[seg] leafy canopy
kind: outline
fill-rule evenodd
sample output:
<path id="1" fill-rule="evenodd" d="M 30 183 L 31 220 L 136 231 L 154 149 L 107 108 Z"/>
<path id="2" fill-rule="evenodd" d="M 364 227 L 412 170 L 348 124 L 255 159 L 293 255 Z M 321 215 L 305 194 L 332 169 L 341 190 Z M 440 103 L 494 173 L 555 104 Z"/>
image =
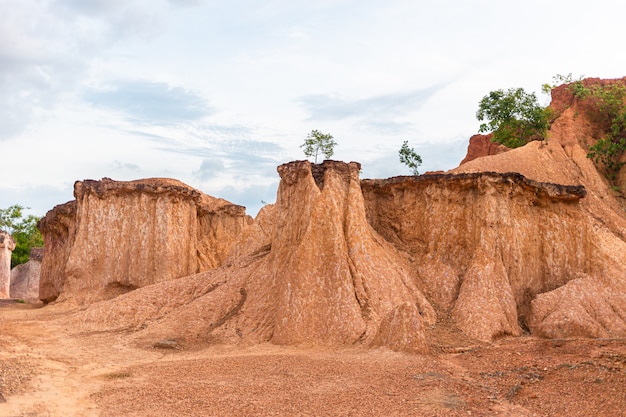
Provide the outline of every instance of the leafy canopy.
<path id="1" fill-rule="evenodd" d="M 16 246 L 12 254 L 11 267 L 27 262 L 29 258 L 31 248 L 43 246 L 43 239 L 41 234 L 37 227 L 37 223 L 41 218 L 33 215 L 24 216 L 23 212 L 25 208 L 19 205 L 13 205 L 5 209 L 0 209 L 0 229 L 9 233 L 15 241 Z"/>
<path id="2" fill-rule="evenodd" d="M 329 158 L 334 154 L 334 148 L 337 144 L 334 140 L 332 135 L 328 134 L 324 134 L 317 130 L 312 130 L 307 136 L 304 143 L 300 146 L 307 157 L 314 157 L 315 164 L 317 164 L 318 155 L 323 154 L 327 160 Z"/>
<path id="3" fill-rule="evenodd" d="M 476 116 L 479 121 L 487 121 L 480 125 L 479 132 L 493 132 L 493 141 L 500 143 L 510 148 L 522 146 L 533 140 L 542 140 L 546 137 L 546 133 L 549 126 L 549 110 L 540 106 L 534 93 L 526 93 L 522 87 L 517 89 L 499 90 L 493 91 L 481 99 Z"/>
<path id="4" fill-rule="evenodd" d="M 408 166 L 411 170 L 414 175 L 419 175 L 418 167 L 422 164 L 421 156 L 417 154 L 413 148 L 409 148 L 408 141 L 404 141 L 402 146 L 399 151 L 399 156 L 400 162 Z"/>

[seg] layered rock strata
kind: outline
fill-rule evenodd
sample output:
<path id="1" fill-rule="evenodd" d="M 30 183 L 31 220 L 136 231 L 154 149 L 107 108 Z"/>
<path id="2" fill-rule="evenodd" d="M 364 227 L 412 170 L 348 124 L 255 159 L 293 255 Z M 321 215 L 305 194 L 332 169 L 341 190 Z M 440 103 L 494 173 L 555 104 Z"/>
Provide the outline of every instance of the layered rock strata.
<path id="1" fill-rule="evenodd" d="M 46 247 L 40 288 L 41 298 L 46 301 L 52 301 L 61 294 L 79 303 L 112 297 L 136 288 L 197 273 L 220 265 L 240 232 L 246 227 L 251 219 L 245 215 L 245 208 L 206 195 L 178 181 L 157 178 L 126 182 L 105 179 L 98 181 L 89 180 L 76 182 L 74 193 L 76 200 L 53 209 L 40 223 Z"/>
<path id="2" fill-rule="evenodd" d="M 435 311 L 414 283 L 406 260 L 368 224 L 359 179 L 360 164 L 329 161 L 313 166 L 307 161 L 296 161 L 277 168 L 281 178 L 276 204 L 263 210 L 257 218 L 257 227 L 248 230 L 238 245 L 241 251 L 220 268 L 198 275 L 137 290 L 109 302 L 93 305 L 81 319 L 81 324 L 146 328 L 142 333 L 153 338 L 199 339 L 226 342 L 255 342 L 270 341 L 278 344 L 343 345 L 361 344 L 393 347 L 399 350 L 426 351 L 425 329 L 436 321 Z M 123 314 L 130 309 L 138 314 Z M 162 297 L 169 293 L 176 297 Z M 179 324 L 185 322 L 184 330 Z"/>
<path id="3" fill-rule="evenodd" d="M 428 335 L 437 334 L 437 326 L 456 326 L 472 338 L 484 341 L 525 332 L 544 337 L 626 337 L 626 217 L 622 205 L 586 153 L 599 137 L 598 128 L 569 90 L 554 89 L 556 115 L 547 140 L 503 152 L 482 137 L 474 137 L 473 153 L 460 167 L 445 174 L 362 181 L 358 179 L 359 164 L 328 161 L 314 166 L 303 160 L 279 166 L 281 180 L 276 204 L 262 209 L 256 220 L 241 230 L 227 257 L 207 265 L 222 265 L 205 272 L 150 285 L 105 302 L 94 304 L 77 320 L 79 326 L 112 329 L 134 329 L 145 340 L 168 339 L 239 343 L 259 343 L 386 346 L 397 350 L 426 351 Z"/>

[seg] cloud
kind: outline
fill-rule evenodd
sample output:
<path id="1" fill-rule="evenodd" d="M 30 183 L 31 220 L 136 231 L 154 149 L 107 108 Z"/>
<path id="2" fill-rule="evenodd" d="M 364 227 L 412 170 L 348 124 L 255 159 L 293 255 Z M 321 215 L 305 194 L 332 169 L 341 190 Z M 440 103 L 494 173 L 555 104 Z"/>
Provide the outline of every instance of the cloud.
<path id="1" fill-rule="evenodd" d="M 340 96 L 326 95 L 311 95 L 302 97 L 298 100 L 310 114 L 309 119 L 326 120 L 339 120 L 353 117 L 366 118 L 372 118 L 379 120 L 405 114 L 420 108 L 427 100 L 439 90 L 442 86 L 436 85 L 423 89 L 379 95 L 362 99 L 348 99 Z"/>
<path id="2" fill-rule="evenodd" d="M 88 90 L 83 96 L 85 100 L 96 106 L 124 112 L 132 119 L 153 124 L 169 124 L 181 122 L 198 120 L 212 113 L 212 109 L 204 98 L 193 92 L 180 87 L 173 87 L 165 83 L 139 80 L 135 81 L 116 81 L 101 88 Z"/>
<path id="3" fill-rule="evenodd" d="M 46 185 L 29 185 L 21 186 L 17 189 L 0 186 L 0 208 L 6 208 L 12 205 L 17 204 L 30 208 L 27 214 L 33 214 L 37 216 L 43 216 L 56 205 L 63 204 L 74 199 L 73 194 L 73 184 L 60 188 Z"/>
<path id="4" fill-rule="evenodd" d="M 113 162 L 113 170 L 118 172 L 123 171 L 137 172 L 141 172 L 141 168 L 139 165 L 131 163 L 127 163 L 121 162 L 117 160 Z"/>
<path id="5" fill-rule="evenodd" d="M 198 170 L 193 171 L 193 176 L 197 178 L 202 181 L 205 181 L 215 177 L 219 173 L 223 171 L 224 167 L 223 161 L 219 158 L 204 158 Z"/>
<path id="6" fill-rule="evenodd" d="M 215 191 L 215 194 L 210 194 L 218 197 L 223 198 L 235 204 L 241 205 L 246 207 L 246 213 L 254 217 L 263 206 L 275 202 L 279 182 L 276 174 L 276 181 L 266 184 L 250 184 L 242 188 L 231 186 L 224 187 Z"/>
<path id="7" fill-rule="evenodd" d="M 24 131 L 26 127 L 38 123 L 65 98 L 72 95 L 84 82 L 94 59 L 101 59 L 116 45 L 138 39 L 154 39 L 169 23 L 167 18 L 172 6 L 162 2 L 148 2 L 144 0 L 57 0 L 46 2 L 35 0 L 20 0 L 19 2 L 0 0 L 0 141 L 14 137 Z M 190 1 L 180 0 L 184 3 L 194 3 Z"/>

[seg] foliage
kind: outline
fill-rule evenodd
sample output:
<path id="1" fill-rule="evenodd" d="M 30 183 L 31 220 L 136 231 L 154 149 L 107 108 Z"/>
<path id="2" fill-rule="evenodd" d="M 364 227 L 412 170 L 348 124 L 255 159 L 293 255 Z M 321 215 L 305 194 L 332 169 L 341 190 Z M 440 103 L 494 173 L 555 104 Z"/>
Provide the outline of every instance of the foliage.
<path id="1" fill-rule="evenodd" d="M 23 212 L 25 208 L 19 205 L 13 205 L 5 209 L 0 209 L 0 230 L 4 230 L 13 236 L 16 246 L 12 254 L 11 267 L 27 262 L 29 258 L 31 248 L 43 246 L 43 238 L 37 227 L 37 222 L 41 218 L 33 215 L 24 216 Z"/>
<path id="2" fill-rule="evenodd" d="M 549 124 L 550 110 L 539 105 L 534 93 L 526 93 L 523 88 L 500 90 L 493 91 L 481 99 L 476 116 L 479 121 L 488 121 L 480 125 L 479 132 L 493 132 L 493 141 L 500 143 L 510 148 L 520 147 L 533 140 L 541 140 L 545 139 Z"/>
<path id="3" fill-rule="evenodd" d="M 552 89 L 560 85 L 569 84 L 568 89 L 573 93 L 575 97 L 580 98 L 584 98 L 589 92 L 584 85 L 583 80 L 584 76 L 580 76 L 578 79 L 574 79 L 571 72 L 565 76 L 560 74 L 555 75 L 553 78 L 553 84 L 543 84 L 542 89 L 543 93 L 549 94 Z"/>
<path id="4" fill-rule="evenodd" d="M 314 157 L 315 164 L 317 164 L 317 159 L 319 154 L 324 154 L 326 159 L 330 158 L 334 153 L 334 148 L 337 144 L 334 140 L 332 135 L 328 134 L 324 134 L 317 130 L 313 130 L 308 134 L 304 143 L 300 146 L 307 157 Z"/>
<path id="5" fill-rule="evenodd" d="M 581 82 L 575 83 L 569 85 L 574 95 L 579 98 L 587 101 L 591 104 L 592 116 L 604 129 L 604 136 L 589 148 L 588 158 L 592 159 L 597 164 L 601 164 L 604 168 L 606 177 L 611 181 L 615 181 L 620 170 L 624 164 L 622 158 L 626 149 L 626 87 L 619 83 L 604 85 L 596 84 L 586 88 Z"/>
<path id="6" fill-rule="evenodd" d="M 400 162 L 408 166 L 411 170 L 414 175 L 419 175 L 418 168 L 422 163 L 421 156 L 417 154 L 413 148 L 409 148 L 408 141 L 404 141 L 402 146 L 399 152 L 399 156 Z"/>

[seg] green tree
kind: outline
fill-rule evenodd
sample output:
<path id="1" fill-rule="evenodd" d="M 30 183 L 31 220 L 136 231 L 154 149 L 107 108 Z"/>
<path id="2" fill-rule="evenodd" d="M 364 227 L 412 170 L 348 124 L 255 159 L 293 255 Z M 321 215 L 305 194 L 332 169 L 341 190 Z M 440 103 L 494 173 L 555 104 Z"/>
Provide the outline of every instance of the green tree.
<path id="1" fill-rule="evenodd" d="M 493 132 L 493 141 L 500 143 L 510 148 L 522 146 L 533 140 L 541 140 L 545 139 L 549 124 L 550 109 L 540 106 L 534 93 L 527 93 L 521 88 L 516 89 L 500 90 L 493 91 L 481 99 L 476 116 L 479 121 L 487 121 L 480 125 L 479 132 Z"/>
<path id="2" fill-rule="evenodd" d="M 334 148 L 337 144 L 334 140 L 332 135 L 328 134 L 324 134 L 317 130 L 312 130 L 307 136 L 304 143 L 300 146 L 307 157 L 314 157 L 315 164 L 317 164 L 318 155 L 323 154 L 327 160 L 329 158 L 334 154 Z"/>
<path id="3" fill-rule="evenodd" d="M 5 231 L 12 235 L 16 243 L 16 246 L 12 254 L 11 267 L 27 262 L 29 258 L 31 248 L 43 246 L 43 238 L 37 227 L 37 223 L 41 218 L 30 214 L 25 216 L 23 212 L 25 208 L 19 205 L 13 205 L 5 209 L 0 209 L 0 229 Z"/>
<path id="4" fill-rule="evenodd" d="M 413 148 L 409 148 L 408 141 L 404 141 L 402 146 L 399 151 L 399 156 L 400 162 L 408 166 L 411 170 L 414 175 L 419 175 L 418 167 L 422 164 L 421 156 L 417 154 Z"/>

